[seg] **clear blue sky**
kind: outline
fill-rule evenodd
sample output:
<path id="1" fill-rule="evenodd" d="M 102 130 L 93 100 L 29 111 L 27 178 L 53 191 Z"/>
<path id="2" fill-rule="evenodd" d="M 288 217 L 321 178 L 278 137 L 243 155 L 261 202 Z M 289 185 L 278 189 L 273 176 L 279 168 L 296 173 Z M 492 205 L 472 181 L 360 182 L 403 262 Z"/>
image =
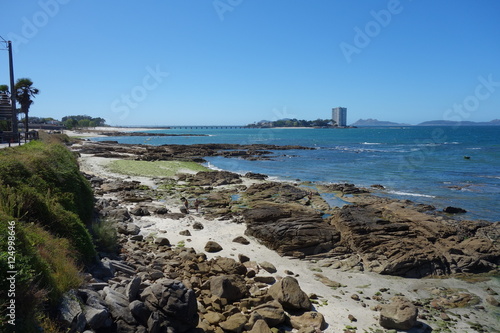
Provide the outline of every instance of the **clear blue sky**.
<path id="1" fill-rule="evenodd" d="M 433 119 L 487 121 L 500 117 L 500 0 L 468 1 L 395 0 L 387 1 L 318 0 L 177 0 L 121 1 L 73 0 L 1 1 L 0 37 L 14 41 L 15 77 L 30 77 L 40 92 L 31 109 L 30 116 L 62 118 L 67 115 L 83 114 L 105 118 L 110 125 L 185 125 L 246 124 L 262 120 L 331 118 L 331 107 L 343 106 L 348 108 L 348 124 L 365 117 L 413 124 Z M 8 53 L 0 50 L 0 83 L 8 84 Z"/>

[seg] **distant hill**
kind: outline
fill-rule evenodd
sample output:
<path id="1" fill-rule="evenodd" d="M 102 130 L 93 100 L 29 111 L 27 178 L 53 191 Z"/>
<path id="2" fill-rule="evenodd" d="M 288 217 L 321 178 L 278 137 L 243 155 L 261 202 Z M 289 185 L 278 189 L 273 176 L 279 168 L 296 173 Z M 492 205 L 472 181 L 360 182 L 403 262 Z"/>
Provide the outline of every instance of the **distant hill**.
<path id="1" fill-rule="evenodd" d="M 409 124 L 408 124 L 392 122 L 388 121 L 380 121 L 376 119 L 372 119 L 371 118 L 367 119 L 360 119 L 355 122 L 356 123 L 351 124 L 351 126 L 361 127 L 376 126 L 413 126 Z"/>
<path id="2" fill-rule="evenodd" d="M 423 122 L 417 125 L 418 126 L 500 126 L 500 119 L 496 119 L 488 122 L 484 122 L 462 121 L 456 121 L 440 120 L 436 120 Z"/>

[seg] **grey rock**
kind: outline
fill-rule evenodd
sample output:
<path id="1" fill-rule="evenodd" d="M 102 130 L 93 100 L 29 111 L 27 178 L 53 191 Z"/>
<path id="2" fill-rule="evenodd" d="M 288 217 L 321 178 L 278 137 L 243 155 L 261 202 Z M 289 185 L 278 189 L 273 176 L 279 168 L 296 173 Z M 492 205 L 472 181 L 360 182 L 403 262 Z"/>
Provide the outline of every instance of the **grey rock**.
<path id="1" fill-rule="evenodd" d="M 447 207 L 442 210 L 446 213 L 451 214 L 462 214 L 467 212 L 466 210 L 458 207 L 447 206 L 449 207 Z"/>
<path id="2" fill-rule="evenodd" d="M 150 214 L 150 213 L 147 208 L 138 206 L 140 207 L 134 207 L 130 212 L 130 214 L 137 216 L 149 216 Z"/>
<path id="3" fill-rule="evenodd" d="M 248 269 L 242 264 L 231 258 L 223 257 L 216 257 L 212 263 L 211 272 L 215 274 L 221 274 L 230 275 L 234 274 L 239 275 L 245 275 Z"/>
<path id="4" fill-rule="evenodd" d="M 236 314 L 231 315 L 227 320 L 220 323 L 219 322 L 219 326 L 225 331 L 234 332 L 237 332 L 235 333 L 241 332 L 244 326 L 247 322 L 247 318 L 244 314 L 240 313 L 236 313 Z"/>
<path id="5" fill-rule="evenodd" d="M 238 254 L 238 258 L 240 263 L 244 263 L 250 261 L 250 258 L 247 256 L 243 254 Z"/>
<path id="6" fill-rule="evenodd" d="M 109 260 L 112 266 L 116 271 L 120 271 L 128 275 L 130 275 L 132 276 L 136 274 L 136 270 L 130 266 L 126 264 L 122 261 L 114 260 Z"/>
<path id="7" fill-rule="evenodd" d="M 129 302 L 131 302 L 137 299 L 139 292 L 142 280 L 140 276 L 135 276 L 127 285 L 125 291 L 125 295 L 127 298 Z"/>
<path id="8" fill-rule="evenodd" d="M 105 294 L 104 300 L 109 309 L 112 316 L 115 321 L 121 319 L 125 321 L 130 324 L 135 324 L 136 322 L 130 311 L 129 306 L 129 302 L 126 296 L 108 287 L 103 290 L 104 296 Z"/>
<path id="9" fill-rule="evenodd" d="M 381 326 L 387 329 L 408 330 L 412 328 L 417 322 L 418 311 L 415 305 L 405 297 L 397 296 L 392 298 L 389 304 L 382 305 L 379 322 Z"/>
<path id="10" fill-rule="evenodd" d="M 296 279 L 290 276 L 287 276 L 269 288 L 268 293 L 276 300 L 281 303 L 283 307 L 287 310 L 310 310 L 312 305 L 306 293 L 302 291 Z"/>
<path id="11" fill-rule="evenodd" d="M 167 238 L 163 237 L 158 237 L 154 239 L 154 243 L 159 246 L 168 246 L 170 245 L 170 241 Z"/>
<path id="12" fill-rule="evenodd" d="M 245 245 L 247 245 L 251 243 L 246 238 L 242 236 L 239 236 L 235 238 L 234 237 L 233 242 L 239 243 Z"/>
<path id="13" fill-rule="evenodd" d="M 249 331 L 247 332 L 250 333 L 272 333 L 272 332 L 265 320 L 261 319 L 258 319 L 253 325 L 252 329 Z"/>
<path id="14" fill-rule="evenodd" d="M 326 324 L 324 317 L 321 313 L 317 312 L 310 311 L 304 313 L 300 315 L 291 315 L 290 320 L 292 327 L 296 329 L 309 328 L 313 328 L 317 331 L 321 331 L 325 329 L 327 325 Z"/>
<path id="15" fill-rule="evenodd" d="M 127 235 L 137 235 L 140 233 L 140 229 L 136 224 L 132 223 L 128 223 L 120 222 L 122 223 L 117 223 L 117 231 L 122 234 Z"/>
<path id="16" fill-rule="evenodd" d="M 144 236 L 139 234 L 138 235 L 134 235 L 129 238 L 129 240 L 136 241 L 142 241 L 144 238 Z"/>
<path id="17" fill-rule="evenodd" d="M 263 269 L 270 273 L 276 273 L 277 271 L 276 267 L 273 264 L 266 261 L 264 261 L 259 264 Z"/>
<path id="18" fill-rule="evenodd" d="M 152 313 L 147 324 L 149 332 L 162 332 L 168 327 L 172 327 L 175 332 L 184 332 L 197 326 L 198 322 L 197 302 L 194 291 L 185 287 L 180 281 L 176 281 L 171 279 L 164 278 L 156 281 L 150 286 L 145 289 L 140 295 L 140 299 Z"/>
<path id="19" fill-rule="evenodd" d="M 135 300 L 129 304 L 129 308 L 132 314 L 137 321 L 141 324 L 145 326 L 147 326 L 148 320 L 151 314 L 151 312 L 149 308 L 142 302 L 138 300 Z"/>
<path id="20" fill-rule="evenodd" d="M 218 252 L 222 250 L 223 249 L 221 245 L 214 241 L 208 241 L 205 246 L 204 249 L 206 251 L 210 253 Z"/>
<path id="21" fill-rule="evenodd" d="M 85 309 L 84 314 L 87 322 L 90 327 L 95 330 L 100 328 L 105 327 L 110 324 L 109 317 L 110 319 L 110 314 L 108 310 L 106 309 L 96 309 L 92 307 L 88 306 L 85 306 Z"/>
<path id="22" fill-rule="evenodd" d="M 194 230 L 203 230 L 204 228 L 203 224 L 199 222 L 195 222 L 192 227 L 193 227 Z"/>
<path id="23" fill-rule="evenodd" d="M 58 316 L 62 323 L 67 327 L 75 327 L 78 321 L 78 316 L 82 313 L 82 309 L 80 305 L 81 301 L 76 294 L 75 290 L 71 290 L 63 295 L 62 300 L 59 306 L 58 311 Z"/>
<path id="24" fill-rule="evenodd" d="M 224 298 L 231 302 L 238 300 L 248 294 L 247 288 L 245 284 L 245 280 L 241 276 L 237 275 L 221 275 L 210 278 L 210 290 L 212 294 L 221 298 Z"/>
<path id="25" fill-rule="evenodd" d="M 256 323 L 260 319 L 264 320 L 269 327 L 274 327 L 279 325 L 283 323 L 286 319 L 285 312 L 281 304 L 277 301 L 272 301 L 267 303 L 256 306 L 253 310 L 251 315 L 250 324 Z"/>
<path id="26" fill-rule="evenodd" d="M 132 325 L 128 323 L 122 319 L 120 319 L 116 321 L 116 328 L 117 328 L 116 332 L 123 333 L 136 333 L 136 329 L 135 325 Z"/>
<path id="27" fill-rule="evenodd" d="M 272 284 L 276 282 L 276 279 L 272 276 L 254 276 L 253 278 L 255 282 L 259 282 L 268 284 Z"/>
<path id="28" fill-rule="evenodd" d="M 157 214 L 161 215 L 168 214 L 170 211 L 165 207 L 159 207 L 161 208 L 157 208 L 154 212 Z"/>

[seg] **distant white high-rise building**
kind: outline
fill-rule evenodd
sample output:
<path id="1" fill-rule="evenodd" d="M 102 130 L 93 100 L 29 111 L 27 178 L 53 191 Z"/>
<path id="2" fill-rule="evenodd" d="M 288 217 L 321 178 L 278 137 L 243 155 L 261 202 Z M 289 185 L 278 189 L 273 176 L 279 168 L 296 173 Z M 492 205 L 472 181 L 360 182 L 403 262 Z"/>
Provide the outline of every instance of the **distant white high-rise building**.
<path id="1" fill-rule="evenodd" d="M 341 107 L 337 107 L 332 109 L 332 119 L 336 124 L 338 126 L 346 126 L 347 124 L 347 108 Z"/>

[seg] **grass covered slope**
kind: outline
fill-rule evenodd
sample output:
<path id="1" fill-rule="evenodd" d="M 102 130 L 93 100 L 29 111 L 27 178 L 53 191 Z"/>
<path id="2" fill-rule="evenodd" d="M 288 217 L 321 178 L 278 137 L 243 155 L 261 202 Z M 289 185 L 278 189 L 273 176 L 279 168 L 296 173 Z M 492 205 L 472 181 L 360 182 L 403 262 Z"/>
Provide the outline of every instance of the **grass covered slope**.
<path id="1" fill-rule="evenodd" d="M 0 247 L 0 269 L 4 277 L 7 271 L 17 270 L 15 298 L 17 307 L 16 316 L 16 329 L 23 327 L 22 331 L 31 332 L 36 320 L 36 314 L 43 304 L 55 304 L 63 293 L 80 284 L 79 267 L 92 261 L 96 254 L 91 236 L 88 231 L 86 225 L 90 224 L 93 210 L 93 194 L 89 184 L 79 171 L 76 157 L 62 144 L 52 144 L 36 141 L 22 146 L 0 150 Z M 15 260 L 14 269 L 10 266 L 9 253 L 8 231 L 15 231 L 14 247 Z M 4 279 L 0 283 L 0 304 L 4 305 L 12 298 L 7 295 L 10 283 Z M 6 317 L 2 305 L 0 328 L 4 330 Z"/>

